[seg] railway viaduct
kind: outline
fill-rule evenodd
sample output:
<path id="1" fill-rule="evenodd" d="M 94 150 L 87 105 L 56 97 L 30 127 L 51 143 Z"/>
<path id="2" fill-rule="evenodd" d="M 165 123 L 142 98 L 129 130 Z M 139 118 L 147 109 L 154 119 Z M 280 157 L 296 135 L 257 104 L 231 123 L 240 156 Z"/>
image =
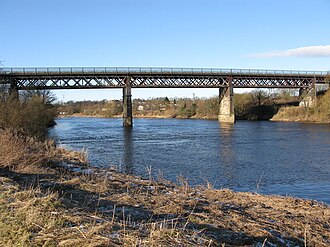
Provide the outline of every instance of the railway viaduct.
<path id="1" fill-rule="evenodd" d="M 293 88 L 300 89 L 300 92 L 315 89 L 317 84 L 327 84 L 326 79 L 329 74 L 327 71 L 303 71 L 281 70 L 234 69 L 196 68 L 171 68 L 123 67 L 48 67 L 30 68 L 4 68 L 0 70 L 0 84 L 7 85 L 11 93 L 18 93 L 19 90 L 34 90 L 75 89 L 123 88 L 123 126 L 133 126 L 132 103 L 132 88 L 219 88 L 219 122 L 235 123 L 233 99 L 233 88 Z"/>

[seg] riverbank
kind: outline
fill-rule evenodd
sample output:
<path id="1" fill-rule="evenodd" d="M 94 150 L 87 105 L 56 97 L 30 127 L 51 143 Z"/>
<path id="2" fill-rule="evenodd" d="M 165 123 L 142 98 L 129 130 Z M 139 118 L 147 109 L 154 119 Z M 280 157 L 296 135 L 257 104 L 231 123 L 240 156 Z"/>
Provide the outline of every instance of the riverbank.
<path id="1" fill-rule="evenodd" d="M 306 110 L 301 107 L 293 106 L 287 106 L 279 109 L 279 110 L 272 118 L 268 117 L 264 119 L 262 118 L 259 120 L 249 120 L 252 121 L 263 121 L 286 122 L 292 122 L 311 123 L 330 124 L 330 120 L 328 119 L 321 118 L 312 113 L 313 114 L 307 115 Z M 189 117 L 170 115 L 140 114 L 136 114 L 134 117 L 135 118 L 165 119 L 170 119 L 174 118 L 179 119 L 193 119 L 216 120 L 219 118 L 214 115 L 210 116 L 196 115 Z M 72 117 L 93 118 L 109 118 L 109 117 L 102 115 L 95 115 L 75 114 L 70 115 L 60 115 L 56 117 L 61 118 Z M 244 117 L 238 116 L 235 120 L 248 120 Z M 115 115 L 110 118 L 122 118 L 122 115 Z M 312 111 L 314 110 L 309 110 Z"/>
<path id="2" fill-rule="evenodd" d="M 330 124 L 330 90 L 317 97 L 314 107 L 295 106 L 285 107 L 280 108 L 276 115 L 274 115 L 271 121 L 279 121 L 302 122 L 315 123 L 319 123 Z"/>
<path id="3" fill-rule="evenodd" d="M 0 164 L 0 245 L 5 246 L 37 246 L 153 246 L 219 246 L 223 244 L 227 246 L 305 246 L 328 246 L 330 242 L 330 207 L 313 201 L 279 196 L 264 196 L 253 193 L 237 193 L 230 190 L 215 190 L 209 185 L 190 188 L 184 178 L 178 178 L 178 183 L 174 184 L 159 177 L 146 179 L 117 172 L 116 169 L 100 169 L 89 167 L 85 155 L 56 148 L 51 142 L 36 142 L 31 139 L 25 139 L 6 132 L 0 135 L 0 146 L 1 159 Z"/>
<path id="4" fill-rule="evenodd" d="M 278 112 L 278 113 L 271 118 L 270 121 L 287 122 L 294 122 L 311 123 L 330 124 L 330 119 L 326 116 L 316 113 L 315 109 L 308 109 L 301 107 L 282 107 Z"/>
<path id="5" fill-rule="evenodd" d="M 271 94 L 261 90 L 256 90 L 249 93 L 235 94 L 233 101 L 235 110 L 235 116 L 236 120 L 264 120 L 278 121 L 315 122 L 330 123 L 330 91 L 321 93 L 317 96 L 316 105 L 313 107 L 298 107 L 302 99 L 297 96 L 291 95 L 289 91 L 279 91 Z M 219 110 L 219 97 L 213 97 L 206 99 L 190 99 L 186 98 L 178 99 L 170 99 L 166 98 L 145 99 L 135 99 L 132 104 L 133 116 L 136 118 L 159 118 L 198 119 L 217 119 Z M 64 116 L 95 117 L 122 117 L 122 102 L 118 100 L 112 100 L 108 101 L 104 100 L 101 101 L 68 102 L 57 106 L 58 112 Z"/>
<path id="6" fill-rule="evenodd" d="M 218 116 L 216 115 L 209 116 L 197 115 L 192 116 L 188 118 L 188 117 L 174 115 L 166 114 L 158 114 L 160 113 L 154 114 L 147 114 L 133 113 L 133 117 L 136 118 L 153 118 L 158 119 L 156 118 L 163 119 L 169 119 L 173 118 L 182 119 L 206 119 L 211 120 L 218 119 Z M 68 115 L 64 115 L 66 114 L 60 115 L 58 115 L 57 118 L 75 117 L 92 118 L 122 118 L 122 114 L 118 115 L 111 116 L 111 117 L 104 115 L 96 114 L 98 115 L 90 115 L 79 113 L 74 113 L 76 114 Z"/>

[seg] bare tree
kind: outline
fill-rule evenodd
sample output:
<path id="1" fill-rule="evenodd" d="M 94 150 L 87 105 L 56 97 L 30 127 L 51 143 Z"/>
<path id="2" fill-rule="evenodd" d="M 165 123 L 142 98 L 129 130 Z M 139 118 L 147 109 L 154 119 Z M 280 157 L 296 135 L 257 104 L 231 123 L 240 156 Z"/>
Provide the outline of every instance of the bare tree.
<path id="1" fill-rule="evenodd" d="M 41 98 L 43 103 L 43 104 L 47 105 L 51 105 L 56 101 L 56 97 L 53 92 L 52 92 L 49 90 L 28 90 L 21 92 L 22 99 L 24 100 L 28 100 L 36 96 Z"/>
<path id="2" fill-rule="evenodd" d="M 252 102 L 260 107 L 263 103 L 265 100 L 269 98 L 267 92 L 266 92 L 263 90 L 253 90 L 251 93 L 251 100 Z"/>

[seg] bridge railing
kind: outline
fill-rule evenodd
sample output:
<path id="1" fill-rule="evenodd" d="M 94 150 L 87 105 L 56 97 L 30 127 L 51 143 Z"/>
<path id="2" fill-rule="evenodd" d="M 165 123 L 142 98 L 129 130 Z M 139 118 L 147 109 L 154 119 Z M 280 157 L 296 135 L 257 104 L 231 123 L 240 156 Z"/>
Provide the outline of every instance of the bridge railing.
<path id="1" fill-rule="evenodd" d="M 302 76 L 306 75 L 311 76 L 313 75 L 318 76 L 323 76 L 330 75 L 330 71 L 311 71 L 289 70 L 276 70 L 254 69 L 232 69 L 210 68 L 173 68 L 169 67 L 165 68 L 157 67 L 34 67 L 36 68 L 29 67 L 24 68 L 6 68 L 0 69 L 0 74 L 24 74 L 28 75 L 35 74 L 96 74 L 106 73 L 131 74 L 140 73 L 163 74 L 221 74 L 244 75 L 295 75 Z"/>

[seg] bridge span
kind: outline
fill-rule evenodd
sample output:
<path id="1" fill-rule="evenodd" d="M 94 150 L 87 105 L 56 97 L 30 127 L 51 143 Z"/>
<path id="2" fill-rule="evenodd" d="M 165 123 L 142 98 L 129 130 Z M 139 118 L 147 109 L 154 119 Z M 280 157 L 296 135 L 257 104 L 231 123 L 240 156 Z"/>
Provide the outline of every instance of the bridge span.
<path id="1" fill-rule="evenodd" d="M 248 69 L 227 69 L 205 68 L 177 68 L 117 67 L 46 67 L 30 68 L 6 68 L 0 69 L 0 84 L 5 84 L 9 86 L 11 92 L 16 92 L 19 90 L 88 89 L 107 88 L 123 88 L 123 93 L 124 111 L 123 116 L 124 122 L 124 126 L 132 126 L 133 121 L 132 111 L 131 88 L 219 88 L 219 101 L 220 105 L 219 116 L 219 122 L 235 122 L 233 100 L 233 88 L 295 88 L 305 90 L 315 89 L 316 84 L 327 84 L 326 79 L 329 75 L 329 71 L 268 70 Z"/>

